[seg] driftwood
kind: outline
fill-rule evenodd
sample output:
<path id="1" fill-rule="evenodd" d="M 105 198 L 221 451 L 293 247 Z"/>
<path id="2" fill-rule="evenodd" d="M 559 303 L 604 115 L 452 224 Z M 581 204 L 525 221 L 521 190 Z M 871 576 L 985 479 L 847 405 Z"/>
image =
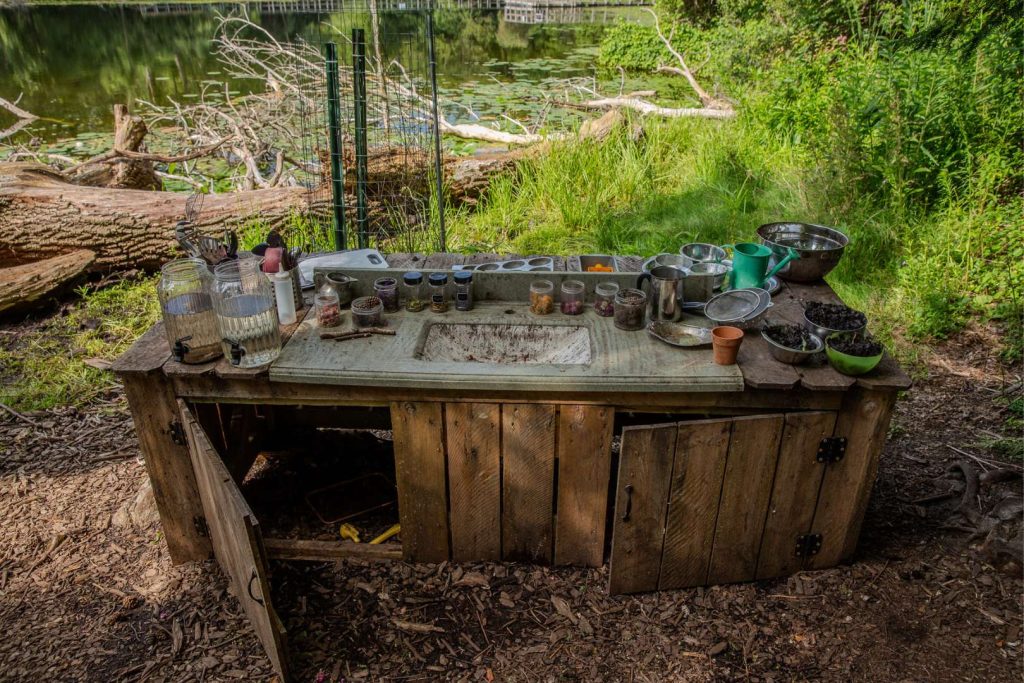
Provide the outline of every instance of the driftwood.
<path id="1" fill-rule="evenodd" d="M 117 103 L 114 107 L 115 132 L 113 150 L 105 154 L 82 163 L 64 172 L 68 179 L 78 184 L 101 187 L 148 190 L 159 190 L 162 186 L 151 157 L 141 151 L 148 129 L 142 117 L 130 114 L 126 105 Z"/>
<path id="2" fill-rule="evenodd" d="M 0 269 L 0 313 L 32 305 L 63 286 L 67 282 L 72 281 L 84 274 L 89 266 L 95 261 L 96 255 L 92 250 L 82 249 L 51 258 Z"/>

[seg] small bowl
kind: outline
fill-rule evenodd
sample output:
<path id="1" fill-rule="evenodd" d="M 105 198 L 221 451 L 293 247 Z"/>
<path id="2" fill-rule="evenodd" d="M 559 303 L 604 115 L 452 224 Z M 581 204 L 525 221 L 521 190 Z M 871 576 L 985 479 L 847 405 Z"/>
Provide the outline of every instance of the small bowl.
<path id="1" fill-rule="evenodd" d="M 838 371 L 843 374 L 853 376 L 862 375 L 871 371 L 878 365 L 884 355 L 884 351 L 875 356 L 867 357 L 850 355 L 833 349 L 829 343 L 829 339 L 826 337 L 825 344 L 826 354 L 830 364 Z"/>
<path id="2" fill-rule="evenodd" d="M 727 255 L 724 249 L 716 245 L 705 243 L 690 243 L 682 246 L 679 251 L 680 254 L 689 258 L 696 262 L 720 262 L 725 259 Z"/>
<path id="3" fill-rule="evenodd" d="M 690 268 L 691 274 L 697 276 L 705 275 L 714 277 L 714 289 L 717 290 L 721 288 L 731 269 L 727 266 L 721 263 L 715 262 L 702 262 L 694 263 Z"/>
<path id="4" fill-rule="evenodd" d="M 800 364 L 804 362 L 809 358 L 822 350 L 824 344 L 821 338 L 813 334 L 810 335 L 813 348 L 805 350 L 791 348 L 782 345 L 770 338 L 764 330 L 762 330 L 762 337 L 767 343 L 771 354 L 773 358 L 783 363 L 794 365 Z"/>
<path id="5" fill-rule="evenodd" d="M 843 330 L 832 329 L 818 325 L 807 318 L 806 313 L 803 313 L 803 324 L 805 329 L 825 341 L 831 334 L 863 334 L 866 328 L 866 323 L 858 328 Z"/>

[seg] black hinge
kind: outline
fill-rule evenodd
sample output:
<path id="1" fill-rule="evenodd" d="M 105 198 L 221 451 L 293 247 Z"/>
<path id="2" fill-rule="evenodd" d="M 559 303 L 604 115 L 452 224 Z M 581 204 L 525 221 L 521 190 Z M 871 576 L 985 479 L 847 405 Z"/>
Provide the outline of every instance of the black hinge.
<path id="1" fill-rule="evenodd" d="M 840 461 L 844 456 L 847 444 L 847 437 L 826 437 L 820 441 L 816 456 L 816 460 L 820 463 L 834 463 Z"/>
<path id="2" fill-rule="evenodd" d="M 821 534 L 804 534 L 797 536 L 795 546 L 795 555 L 798 557 L 804 557 L 816 555 L 821 548 L 823 538 Z"/>
<path id="3" fill-rule="evenodd" d="M 200 537 L 209 538 L 209 529 L 204 516 L 196 516 L 193 520 L 194 527 L 197 533 Z"/>
<path id="4" fill-rule="evenodd" d="M 187 445 L 183 427 L 179 421 L 175 420 L 171 420 L 168 425 L 168 428 L 172 441 L 176 444 L 183 446 Z"/>

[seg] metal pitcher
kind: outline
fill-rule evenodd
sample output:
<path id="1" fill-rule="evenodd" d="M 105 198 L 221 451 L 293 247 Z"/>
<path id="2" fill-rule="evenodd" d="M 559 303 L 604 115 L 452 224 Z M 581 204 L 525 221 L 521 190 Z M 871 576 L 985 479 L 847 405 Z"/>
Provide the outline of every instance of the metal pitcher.
<path id="1" fill-rule="evenodd" d="M 649 301 L 648 316 L 650 320 L 674 322 L 682 318 L 683 284 L 687 274 L 686 270 L 670 266 L 656 266 L 649 271 L 641 274 L 637 280 L 636 288 L 644 291 L 644 282 L 649 283 L 648 303 Z"/>

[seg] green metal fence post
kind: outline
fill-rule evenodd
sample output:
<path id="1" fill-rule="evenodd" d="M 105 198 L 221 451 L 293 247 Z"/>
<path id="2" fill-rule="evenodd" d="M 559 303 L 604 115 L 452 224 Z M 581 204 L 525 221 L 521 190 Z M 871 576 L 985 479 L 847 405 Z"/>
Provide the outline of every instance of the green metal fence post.
<path id="1" fill-rule="evenodd" d="M 446 252 L 445 206 L 443 188 L 443 183 L 441 134 L 439 122 L 438 96 L 437 83 L 433 8 L 427 10 L 427 31 L 429 62 L 429 72 L 431 84 L 433 127 L 435 188 L 436 188 L 436 200 L 439 222 L 439 249 L 442 253 Z"/>
<path id="2" fill-rule="evenodd" d="M 367 182 L 367 115 L 366 88 L 365 31 L 357 28 L 352 32 L 354 110 L 355 118 L 356 186 L 358 242 L 360 248 L 368 248 L 368 224 L 366 186 Z"/>
<path id="3" fill-rule="evenodd" d="M 329 41 L 326 45 L 326 81 L 328 100 L 329 144 L 331 175 L 333 222 L 335 249 L 340 250 L 347 249 L 347 239 L 344 215 L 344 185 L 341 144 L 340 99 L 338 80 L 337 44 Z"/>

